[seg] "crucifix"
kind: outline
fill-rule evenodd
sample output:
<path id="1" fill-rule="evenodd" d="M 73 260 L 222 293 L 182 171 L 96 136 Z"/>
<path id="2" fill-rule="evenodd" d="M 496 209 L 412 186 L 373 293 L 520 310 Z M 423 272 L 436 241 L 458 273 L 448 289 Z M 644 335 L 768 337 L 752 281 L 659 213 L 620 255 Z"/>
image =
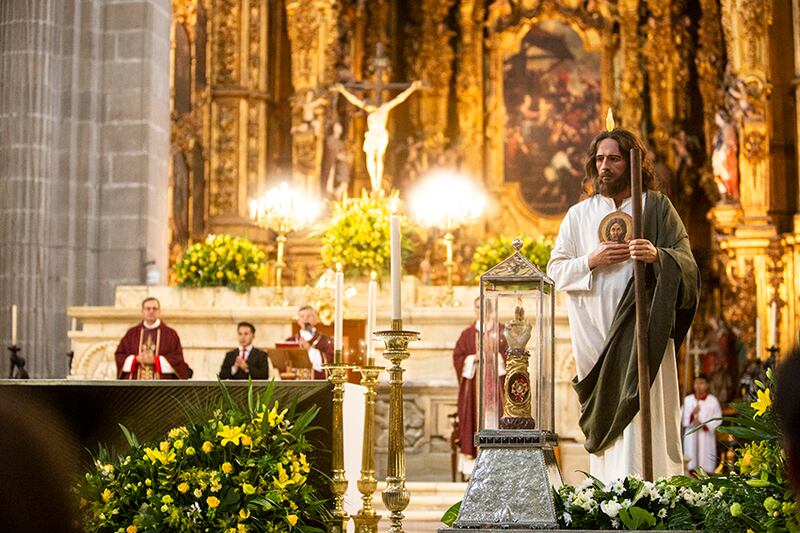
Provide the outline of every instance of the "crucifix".
<path id="1" fill-rule="evenodd" d="M 365 83 L 336 84 L 331 88 L 344 96 L 350 103 L 367 112 L 367 129 L 365 133 L 362 148 L 366 156 L 366 164 L 373 192 L 380 190 L 382 181 L 384 156 L 388 143 L 388 134 L 387 125 L 389 112 L 395 107 L 402 103 L 414 92 L 423 87 L 422 81 L 415 81 L 411 83 L 383 83 L 383 74 L 389 65 L 388 58 L 384 56 L 382 42 L 376 46 L 376 55 L 372 60 L 375 73 L 375 82 Z M 374 91 L 374 102 L 370 102 L 355 95 L 352 91 L 370 91 Z M 383 92 L 389 90 L 399 90 L 403 90 L 388 102 L 383 102 Z"/>

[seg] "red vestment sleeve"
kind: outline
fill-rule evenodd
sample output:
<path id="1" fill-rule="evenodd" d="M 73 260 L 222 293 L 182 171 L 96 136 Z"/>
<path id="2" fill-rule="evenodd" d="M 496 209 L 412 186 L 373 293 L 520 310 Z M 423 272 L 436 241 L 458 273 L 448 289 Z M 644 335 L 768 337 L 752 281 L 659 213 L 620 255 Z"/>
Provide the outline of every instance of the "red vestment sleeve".
<path id="1" fill-rule="evenodd" d="M 183 355 L 182 346 L 178 335 L 176 331 L 162 323 L 160 327 L 161 331 L 161 335 L 158 355 L 165 357 L 175 371 L 176 376 L 180 379 L 188 379 L 189 375 L 189 368 L 184 359 Z"/>
<path id="2" fill-rule="evenodd" d="M 141 328 L 141 324 L 140 324 L 129 329 L 120 341 L 115 353 L 115 358 L 117 370 L 117 378 L 121 377 L 123 366 L 125 361 L 129 355 L 138 355 L 139 347 L 139 332 Z"/>

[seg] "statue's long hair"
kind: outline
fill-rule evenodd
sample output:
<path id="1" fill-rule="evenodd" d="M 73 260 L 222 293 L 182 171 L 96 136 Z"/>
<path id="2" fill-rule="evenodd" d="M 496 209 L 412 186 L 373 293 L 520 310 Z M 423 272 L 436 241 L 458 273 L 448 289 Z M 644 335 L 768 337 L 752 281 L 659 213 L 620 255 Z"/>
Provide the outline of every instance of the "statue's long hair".
<path id="1" fill-rule="evenodd" d="M 598 144 L 605 139 L 613 139 L 618 143 L 620 151 L 626 162 L 628 171 L 630 171 L 630 149 L 637 148 L 642 152 L 642 184 L 643 190 L 658 190 L 659 184 L 652 157 L 644 143 L 634 133 L 622 128 L 616 128 L 611 131 L 603 131 L 592 140 L 586 155 L 585 164 L 585 176 L 583 182 L 584 191 L 589 195 L 597 194 L 599 177 L 595 161 Z"/>

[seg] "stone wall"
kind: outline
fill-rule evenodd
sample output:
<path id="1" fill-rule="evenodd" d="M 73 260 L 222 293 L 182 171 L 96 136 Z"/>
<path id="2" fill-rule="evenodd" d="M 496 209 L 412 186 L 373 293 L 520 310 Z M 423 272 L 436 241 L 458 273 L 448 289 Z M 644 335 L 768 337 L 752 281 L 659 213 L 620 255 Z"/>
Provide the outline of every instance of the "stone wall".
<path id="1" fill-rule="evenodd" d="M 35 2 L 3 2 L 0 6 L 0 195 L 0 295 L 0 338 L 4 344 L 11 342 L 9 308 L 12 303 L 19 305 L 19 342 L 31 377 L 58 377 L 66 375 L 68 306 L 111 304 L 117 284 L 143 282 L 146 262 L 154 261 L 164 276 L 166 269 L 168 199 L 170 0 L 42 0 Z M 0 358 L 0 376 L 8 373 L 7 358 Z"/>

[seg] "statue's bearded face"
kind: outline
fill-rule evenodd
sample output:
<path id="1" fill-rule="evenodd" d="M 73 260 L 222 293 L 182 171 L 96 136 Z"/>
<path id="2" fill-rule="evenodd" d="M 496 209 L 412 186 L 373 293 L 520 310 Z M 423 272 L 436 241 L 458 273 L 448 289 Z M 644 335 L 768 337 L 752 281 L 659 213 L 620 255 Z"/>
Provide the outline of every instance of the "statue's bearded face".
<path id="1" fill-rule="evenodd" d="M 615 139 L 607 138 L 598 143 L 595 158 L 595 163 L 598 175 L 595 179 L 595 190 L 606 197 L 614 197 L 625 191 L 630 185 L 630 173 L 627 159 L 622 155 L 619 145 Z"/>

